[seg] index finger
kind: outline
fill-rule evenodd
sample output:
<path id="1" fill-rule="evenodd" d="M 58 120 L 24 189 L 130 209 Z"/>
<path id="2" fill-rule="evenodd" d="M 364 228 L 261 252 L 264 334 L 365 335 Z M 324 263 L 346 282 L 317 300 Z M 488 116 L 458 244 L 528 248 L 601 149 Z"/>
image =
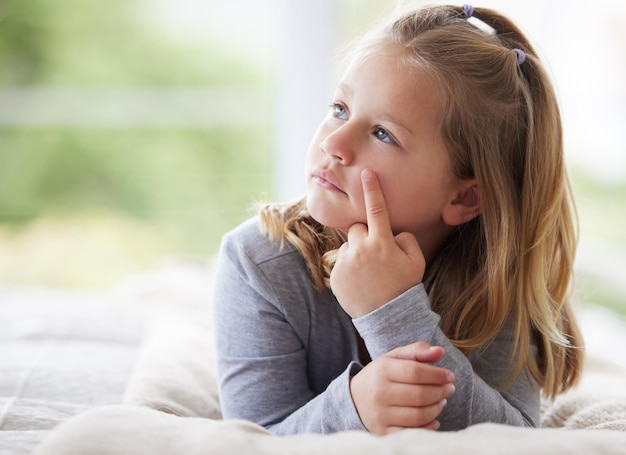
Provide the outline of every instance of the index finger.
<path id="1" fill-rule="evenodd" d="M 393 238 L 389 216 L 384 196 L 377 177 L 375 173 L 369 169 L 364 169 L 361 173 L 361 177 L 364 196 L 367 223 L 368 229 L 368 235 Z"/>

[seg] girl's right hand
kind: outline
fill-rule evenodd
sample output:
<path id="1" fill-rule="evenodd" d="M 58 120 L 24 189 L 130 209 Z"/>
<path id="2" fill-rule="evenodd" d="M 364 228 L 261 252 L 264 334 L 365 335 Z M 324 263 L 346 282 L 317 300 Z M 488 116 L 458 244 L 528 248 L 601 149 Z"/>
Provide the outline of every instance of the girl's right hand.
<path id="1" fill-rule="evenodd" d="M 440 360 L 445 351 L 440 347 L 432 347 L 423 341 L 395 349 L 371 362 L 350 380 L 350 389 L 352 398 L 360 418 L 365 426 L 371 433 L 382 435 L 406 428 L 422 428 L 436 430 L 440 427 L 436 419 L 442 411 L 446 403 L 445 399 L 454 393 L 454 374 L 446 369 L 426 364 Z"/>
<path id="2" fill-rule="evenodd" d="M 366 223 L 355 223 L 348 230 L 347 239 L 338 250 L 335 264 L 330 274 L 331 290 L 346 313 L 355 319 L 365 315 L 381 307 L 414 286 L 422 282 L 426 265 L 424 256 L 416 237 L 408 231 L 394 235 L 385 199 L 378 178 L 374 172 L 364 168 L 361 174 L 365 208 Z"/>

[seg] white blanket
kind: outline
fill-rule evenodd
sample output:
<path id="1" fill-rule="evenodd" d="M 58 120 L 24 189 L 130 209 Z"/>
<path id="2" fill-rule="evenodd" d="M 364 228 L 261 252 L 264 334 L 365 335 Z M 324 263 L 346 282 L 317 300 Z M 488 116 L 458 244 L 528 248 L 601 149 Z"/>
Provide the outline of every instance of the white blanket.
<path id="1" fill-rule="evenodd" d="M 138 367 L 130 382 L 124 402 L 133 406 L 115 406 L 89 411 L 61 426 L 41 448 L 37 455 L 64 454 L 121 454 L 146 455 L 187 454 L 222 454 L 233 453 L 285 455 L 322 453 L 326 455 L 353 453 L 365 455 L 417 453 L 439 455 L 443 453 L 473 453 L 483 455 L 544 453 L 583 454 L 626 454 L 626 396 L 576 391 L 563 396 L 552 403 L 544 403 L 543 421 L 544 429 L 524 429 L 492 424 L 481 424 L 456 433 L 431 432 L 422 430 L 406 431 L 380 438 L 363 432 L 344 432 L 329 436 L 315 435 L 302 435 L 285 438 L 271 436 L 260 427 L 244 421 L 221 421 L 215 378 L 213 374 L 210 341 L 205 328 L 159 320 L 153 327 L 140 355 Z M 626 375 L 602 373 L 591 378 L 595 385 L 612 386 L 612 381 L 626 386 Z"/>
<path id="2" fill-rule="evenodd" d="M 455 433 L 409 430 L 379 438 L 363 432 L 344 432 L 332 435 L 304 435 L 276 438 L 252 423 L 221 420 L 214 372 L 210 314 L 211 270 L 203 268 L 176 268 L 126 282 L 110 292 L 88 297 L 54 293 L 0 292 L 0 310 L 11 308 L 11 317 L 0 311 L 0 334 L 0 360 L 14 359 L 15 380 L 0 399 L 4 407 L 0 419 L 0 453 L 49 455 L 54 454 L 128 454 L 139 455 L 243 453 L 266 454 L 323 453 L 327 455 L 349 452 L 366 454 L 443 453 L 510 454 L 546 453 L 561 454 L 626 454 L 626 359 L 620 351 L 626 343 L 626 323 L 610 312 L 593 307 L 579 309 L 587 341 L 589 360 L 581 387 L 542 405 L 542 429 L 523 429 L 483 423 Z M 19 371 L 18 359 L 28 358 L 28 367 Z"/>
<path id="3" fill-rule="evenodd" d="M 199 418 L 183 418 L 140 407 L 115 406 L 87 412 L 64 425 L 43 446 L 37 454 L 61 454 L 68 455 L 99 454 L 159 455 L 174 454 L 198 455 L 215 454 L 256 454 L 279 455 L 310 454 L 341 455 L 348 453 L 367 455 L 420 453 L 435 455 L 465 453 L 485 455 L 546 454 L 624 454 L 626 449 L 626 433 L 606 430 L 525 429 L 492 424 L 480 424 L 455 433 L 434 432 L 425 430 L 407 430 L 383 437 L 377 437 L 365 432 L 343 432 L 330 435 L 302 435 L 287 437 L 271 436 L 255 425 L 239 421 L 222 421 Z"/>

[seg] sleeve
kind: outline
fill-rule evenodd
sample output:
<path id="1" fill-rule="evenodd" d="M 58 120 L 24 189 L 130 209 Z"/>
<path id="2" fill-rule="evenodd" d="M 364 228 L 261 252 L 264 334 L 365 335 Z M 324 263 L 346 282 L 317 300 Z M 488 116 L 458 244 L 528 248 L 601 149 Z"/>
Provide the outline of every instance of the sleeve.
<path id="1" fill-rule="evenodd" d="M 240 246 L 232 239 L 225 239 L 221 249 L 217 272 L 214 305 L 215 341 L 220 399 L 224 418 L 236 418 L 248 420 L 263 426 L 275 434 L 293 434 L 306 432 L 325 433 L 351 429 L 364 429 L 352 401 L 349 386 L 349 379 L 360 370 L 361 366 L 356 363 L 349 364 L 344 372 L 331 382 L 325 391 L 316 396 L 309 386 L 307 375 L 307 354 L 305 346 L 285 315 L 276 292 L 257 264 L 248 257 Z"/>
<path id="2" fill-rule="evenodd" d="M 539 388 L 529 373 L 522 372 L 504 392 L 498 391 L 494 385 L 504 374 L 514 353 L 511 332 L 506 327 L 485 350 L 472 361 L 453 345 L 439 327 L 440 316 L 430 309 L 430 301 L 422 284 L 410 289 L 400 296 L 365 316 L 353 320 L 373 359 L 398 347 L 421 341 L 445 348 L 444 357 L 436 364 L 455 372 L 455 394 L 447 399 L 448 403 L 439 418 L 442 430 L 458 430 L 474 424 L 489 422 L 520 426 L 538 426 L 540 417 Z"/>

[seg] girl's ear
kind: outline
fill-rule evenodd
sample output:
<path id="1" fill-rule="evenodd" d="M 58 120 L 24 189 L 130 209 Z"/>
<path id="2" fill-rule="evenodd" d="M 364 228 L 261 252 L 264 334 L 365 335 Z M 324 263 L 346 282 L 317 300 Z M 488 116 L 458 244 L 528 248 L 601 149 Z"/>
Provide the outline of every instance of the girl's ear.
<path id="1" fill-rule="evenodd" d="M 462 181 L 456 194 L 453 200 L 445 206 L 442 214 L 443 220 L 448 226 L 458 226 L 471 220 L 480 215 L 482 208 L 480 194 L 477 187 L 475 179 L 471 179 Z"/>

